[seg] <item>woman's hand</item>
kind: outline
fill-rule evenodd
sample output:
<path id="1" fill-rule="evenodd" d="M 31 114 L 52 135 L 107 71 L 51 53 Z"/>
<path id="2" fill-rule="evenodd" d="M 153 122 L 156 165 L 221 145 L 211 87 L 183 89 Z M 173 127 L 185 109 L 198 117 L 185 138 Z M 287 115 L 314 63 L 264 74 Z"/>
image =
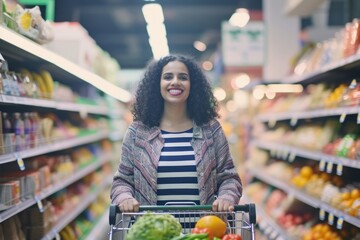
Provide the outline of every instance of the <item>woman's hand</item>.
<path id="1" fill-rule="evenodd" d="M 121 212 L 138 212 L 139 210 L 139 203 L 136 199 L 132 198 L 128 198 L 130 199 L 126 199 L 123 201 L 118 205 L 120 209 Z"/>
<path id="2" fill-rule="evenodd" d="M 212 211 L 215 212 L 230 212 L 234 211 L 234 204 L 227 200 L 221 199 L 217 199 L 213 202 L 212 207 Z"/>

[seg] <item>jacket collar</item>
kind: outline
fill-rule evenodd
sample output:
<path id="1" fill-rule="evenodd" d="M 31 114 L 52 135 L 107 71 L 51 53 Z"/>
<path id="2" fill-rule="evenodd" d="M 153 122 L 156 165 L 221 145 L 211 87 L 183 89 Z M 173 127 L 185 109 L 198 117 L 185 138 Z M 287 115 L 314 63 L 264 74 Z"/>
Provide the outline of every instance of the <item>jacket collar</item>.
<path id="1" fill-rule="evenodd" d="M 146 137 L 146 140 L 150 141 L 154 139 L 155 138 L 160 135 L 161 131 L 161 129 L 157 126 L 150 128 Z M 202 139 L 204 137 L 203 130 L 201 127 L 202 126 L 198 126 L 193 120 L 193 137 L 196 138 Z"/>

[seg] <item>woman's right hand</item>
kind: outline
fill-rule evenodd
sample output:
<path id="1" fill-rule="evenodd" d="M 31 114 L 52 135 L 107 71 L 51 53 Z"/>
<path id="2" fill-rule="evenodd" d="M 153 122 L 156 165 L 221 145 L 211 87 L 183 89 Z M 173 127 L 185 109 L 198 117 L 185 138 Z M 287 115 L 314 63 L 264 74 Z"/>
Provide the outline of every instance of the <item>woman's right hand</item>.
<path id="1" fill-rule="evenodd" d="M 138 212 L 139 210 L 139 203 L 136 199 L 132 198 L 128 198 L 130 199 L 126 199 L 123 201 L 118 205 L 120 209 L 121 212 Z"/>

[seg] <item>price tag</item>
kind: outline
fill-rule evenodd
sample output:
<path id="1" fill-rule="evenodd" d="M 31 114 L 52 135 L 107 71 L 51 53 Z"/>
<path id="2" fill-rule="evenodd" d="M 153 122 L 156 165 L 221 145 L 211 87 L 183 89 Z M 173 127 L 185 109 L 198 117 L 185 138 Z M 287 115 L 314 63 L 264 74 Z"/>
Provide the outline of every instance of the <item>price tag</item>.
<path id="1" fill-rule="evenodd" d="M 275 152 L 277 152 L 273 149 L 270 150 L 270 155 L 271 157 L 275 156 Z"/>
<path id="2" fill-rule="evenodd" d="M 343 225 L 344 219 L 341 217 L 339 217 L 337 221 L 336 228 L 340 230 L 341 230 Z"/>
<path id="3" fill-rule="evenodd" d="M 325 221 L 325 214 L 326 214 L 324 210 L 322 209 L 320 209 L 319 214 L 319 219 L 323 221 L 324 219 Z"/>
<path id="4" fill-rule="evenodd" d="M 87 118 L 88 114 L 87 109 L 85 108 L 81 108 L 79 112 L 81 118 L 83 119 Z"/>
<path id="5" fill-rule="evenodd" d="M 340 117 L 339 122 L 342 123 L 344 122 L 346 117 L 346 113 L 342 113 Z"/>
<path id="6" fill-rule="evenodd" d="M 360 124 L 360 113 L 358 113 L 357 118 L 357 124 Z"/>
<path id="7" fill-rule="evenodd" d="M 19 167 L 20 170 L 23 171 L 25 170 L 25 167 L 24 162 L 22 158 L 16 155 L 15 156 L 17 160 L 17 163 Z"/>
<path id="8" fill-rule="evenodd" d="M 296 117 L 292 117 L 294 118 L 291 118 L 290 123 L 291 126 L 296 126 L 298 119 Z"/>
<path id="9" fill-rule="evenodd" d="M 342 175 L 343 171 L 343 165 L 342 164 L 338 164 L 336 168 L 336 174 L 340 176 Z"/>
<path id="10" fill-rule="evenodd" d="M 45 212 L 44 211 L 43 205 L 41 200 L 37 197 L 35 197 L 35 200 L 37 203 L 38 208 L 41 213 Z"/>
<path id="11" fill-rule="evenodd" d="M 273 128 L 276 124 L 276 120 L 270 119 L 268 123 L 268 127 Z"/>
<path id="12" fill-rule="evenodd" d="M 278 235 L 276 231 L 273 231 L 270 235 L 270 239 L 275 239 Z"/>
<path id="13" fill-rule="evenodd" d="M 296 156 L 296 154 L 295 153 L 291 153 L 288 158 L 288 159 L 289 162 L 293 162 L 295 160 Z"/>
<path id="14" fill-rule="evenodd" d="M 333 163 L 332 162 L 328 162 L 326 169 L 326 172 L 330 174 L 332 171 L 333 167 Z"/>
<path id="15" fill-rule="evenodd" d="M 325 160 L 321 160 L 319 165 L 319 169 L 320 171 L 324 171 L 325 169 L 326 164 Z"/>
<path id="16" fill-rule="evenodd" d="M 329 225 L 333 225 L 334 223 L 334 215 L 331 213 L 329 213 L 328 219 L 328 223 Z"/>
<path id="17" fill-rule="evenodd" d="M 61 238 L 59 234 L 60 233 L 56 233 L 55 238 L 57 240 L 61 240 Z"/>

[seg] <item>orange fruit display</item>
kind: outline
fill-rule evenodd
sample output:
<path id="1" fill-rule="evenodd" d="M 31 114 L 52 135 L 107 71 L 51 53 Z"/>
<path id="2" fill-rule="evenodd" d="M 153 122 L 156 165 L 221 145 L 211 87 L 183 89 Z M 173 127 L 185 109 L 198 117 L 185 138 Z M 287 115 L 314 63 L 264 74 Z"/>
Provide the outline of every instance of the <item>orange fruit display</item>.
<path id="1" fill-rule="evenodd" d="M 208 216 L 201 217 L 197 222 L 195 226 L 196 228 L 200 228 L 200 229 L 204 228 L 208 228 L 212 230 L 214 234 L 215 237 L 221 238 L 225 235 L 226 231 L 226 223 L 220 218 L 214 215 L 206 215 Z"/>

